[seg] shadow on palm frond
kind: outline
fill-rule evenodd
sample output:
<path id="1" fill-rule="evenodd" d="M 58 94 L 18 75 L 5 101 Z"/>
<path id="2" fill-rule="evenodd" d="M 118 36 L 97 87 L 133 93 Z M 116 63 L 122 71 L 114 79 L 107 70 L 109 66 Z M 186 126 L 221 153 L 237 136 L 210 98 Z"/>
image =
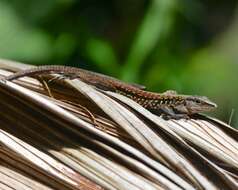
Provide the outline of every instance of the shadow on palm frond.
<path id="1" fill-rule="evenodd" d="M 237 189 L 238 160 L 237 131 L 229 126 L 215 119 L 199 115 L 187 120 L 183 119 L 177 120 L 165 120 L 153 114 L 130 99 L 118 94 L 98 90 L 78 80 L 64 80 L 48 83 L 51 96 L 38 80 L 25 77 L 13 82 L 1 81 L 0 86 L 0 156 L 0 182 L 11 187 L 14 186 L 44 189 L 158 189 Z M 2 60 L 0 64 L 2 77 L 10 74 L 9 70 L 19 70 L 26 66 L 18 63 Z M 53 76 L 47 75 L 41 79 L 46 81 Z"/>

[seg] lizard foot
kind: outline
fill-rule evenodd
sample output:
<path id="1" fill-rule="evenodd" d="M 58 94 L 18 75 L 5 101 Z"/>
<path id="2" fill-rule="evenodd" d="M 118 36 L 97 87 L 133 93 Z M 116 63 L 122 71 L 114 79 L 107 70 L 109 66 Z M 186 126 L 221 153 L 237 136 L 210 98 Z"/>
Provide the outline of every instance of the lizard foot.
<path id="1" fill-rule="evenodd" d="M 185 120 L 190 119 L 190 116 L 186 114 L 175 114 L 171 115 L 163 113 L 160 115 L 163 119 L 168 120 L 173 119 L 177 120 L 182 119 L 187 119 Z"/>

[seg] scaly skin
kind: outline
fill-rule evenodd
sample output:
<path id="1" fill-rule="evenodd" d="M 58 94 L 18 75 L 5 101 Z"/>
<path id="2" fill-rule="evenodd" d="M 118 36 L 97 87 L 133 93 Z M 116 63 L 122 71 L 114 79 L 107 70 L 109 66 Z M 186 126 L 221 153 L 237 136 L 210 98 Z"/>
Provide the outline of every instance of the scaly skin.
<path id="1" fill-rule="evenodd" d="M 6 80 L 12 80 L 20 78 L 20 77 L 37 75 L 58 73 L 59 74 L 63 74 L 71 79 L 78 78 L 86 83 L 94 86 L 100 89 L 108 91 L 112 91 L 126 96 L 132 99 L 142 106 L 155 113 L 164 115 L 168 118 L 186 118 L 190 115 L 202 112 L 210 111 L 217 107 L 215 103 L 211 102 L 208 98 L 199 96 L 185 95 L 180 95 L 173 91 L 167 91 L 164 93 L 157 93 L 145 91 L 143 86 L 133 84 L 129 84 L 121 81 L 112 77 L 107 76 L 102 74 L 96 73 L 78 68 L 73 67 L 52 65 L 45 66 L 41 66 L 30 69 L 24 70 L 11 75 L 4 78 Z"/>

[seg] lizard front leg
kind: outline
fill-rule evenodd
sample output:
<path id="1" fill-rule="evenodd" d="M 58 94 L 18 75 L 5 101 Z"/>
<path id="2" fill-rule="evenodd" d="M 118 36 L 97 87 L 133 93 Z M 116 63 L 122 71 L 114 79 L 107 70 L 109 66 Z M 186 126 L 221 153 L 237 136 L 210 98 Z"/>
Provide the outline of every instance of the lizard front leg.
<path id="1" fill-rule="evenodd" d="M 162 111 L 161 115 L 163 118 L 168 120 L 169 119 L 177 119 L 175 120 L 182 119 L 189 119 L 189 116 L 186 114 L 181 113 L 177 113 L 172 109 L 174 108 L 170 107 L 164 106 L 166 107 L 162 107 L 161 110 Z"/>

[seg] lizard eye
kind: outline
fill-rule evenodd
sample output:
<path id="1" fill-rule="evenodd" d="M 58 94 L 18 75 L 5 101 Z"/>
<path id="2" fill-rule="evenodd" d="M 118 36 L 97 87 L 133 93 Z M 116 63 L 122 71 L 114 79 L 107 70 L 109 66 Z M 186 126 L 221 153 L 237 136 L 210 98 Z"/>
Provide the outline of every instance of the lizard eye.
<path id="1" fill-rule="evenodd" d="M 200 100 L 196 100 L 195 102 L 197 103 L 201 103 Z"/>

